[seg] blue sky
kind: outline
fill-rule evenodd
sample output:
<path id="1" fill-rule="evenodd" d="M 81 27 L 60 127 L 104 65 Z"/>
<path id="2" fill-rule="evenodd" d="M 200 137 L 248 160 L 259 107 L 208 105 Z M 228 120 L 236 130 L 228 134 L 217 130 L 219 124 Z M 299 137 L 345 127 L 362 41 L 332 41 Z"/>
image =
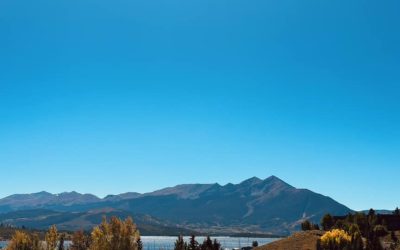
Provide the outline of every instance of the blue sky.
<path id="1" fill-rule="evenodd" d="M 58 1 L 46 0 L 29 1 L 1 0 L 0 5 L 0 166 L 1 171 L 0 196 L 46 190 L 54 193 L 73 190 L 100 195 L 132 191 L 144 192 L 181 183 L 236 183 L 253 176 L 264 178 L 275 175 L 297 187 L 307 188 L 329 196 L 354 209 L 400 207 L 399 187 L 400 163 L 400 61 L 399 2 L 395 0 L 382 1 L 260 0 L 249 1 L 227 0 L 139 0 L 62 0 Z"/>

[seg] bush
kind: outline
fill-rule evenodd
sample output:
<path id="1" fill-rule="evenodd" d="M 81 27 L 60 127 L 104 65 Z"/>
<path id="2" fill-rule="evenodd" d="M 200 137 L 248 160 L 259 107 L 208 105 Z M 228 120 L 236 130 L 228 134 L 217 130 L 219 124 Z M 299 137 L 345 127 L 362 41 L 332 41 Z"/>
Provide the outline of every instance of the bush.
<path id="1" fill-rule="evenodd" d="M 338 250 L 347 249 L 351 247 L 351 236 L 348 234 L 343 230 L 338 229 L 334 229 L 332 230 L 327 232 L 321 237 L 320 241 L 320 245 L 321 249 L 328 250 Z"/>

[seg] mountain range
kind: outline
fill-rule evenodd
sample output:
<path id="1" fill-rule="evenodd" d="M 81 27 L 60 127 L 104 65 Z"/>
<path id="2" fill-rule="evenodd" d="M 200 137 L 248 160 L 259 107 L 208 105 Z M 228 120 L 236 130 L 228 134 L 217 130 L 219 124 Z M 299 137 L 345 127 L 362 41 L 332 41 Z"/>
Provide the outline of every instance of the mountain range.
<path id="1" fill-rule="evenodd" d="M 44 192 L 29 194 L 18 194 L 9 196 L 0 200 L 0 222 L 13 225 L 42 229 L 54 224 L 65 230 L 88 229 L 99 223 L 103 215 L 110 216 L 115 215 L 122 217 L 133 216 L 143 234 L 187 234 L 191 232 L 226 235 L 255 233 L 260 234 L 287 234 L 298 229 L 302 220 L 307 219 L 318 222 L 325 213 L 340 215 L 350 213 L 350 209 L 329 197 L 304 189 L 295 188 L 275 176 L 272 176 L 263 180 L 255 177 L 246 180 L 238 184 L 188 184 L 180 185 L 142 194 L 133 192 L 116 195 L 109 195 L 102 199 L 90 194 L 82 194 L 75 192 L 55 194 Z"/>

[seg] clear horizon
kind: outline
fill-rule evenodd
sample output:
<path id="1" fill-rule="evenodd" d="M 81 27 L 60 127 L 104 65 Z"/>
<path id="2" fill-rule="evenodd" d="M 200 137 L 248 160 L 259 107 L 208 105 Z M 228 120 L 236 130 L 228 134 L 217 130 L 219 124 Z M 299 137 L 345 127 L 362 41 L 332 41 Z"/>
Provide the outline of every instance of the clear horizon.
<path id="1" fill-rule="evenodd" d="M 25 1 L 4 0 L 0 2 L 0 93 L 0 168 L 2 172 L 0 196 L 44 190 L 55 194 L 70 190 L 101 196 L 133 191 L 146 192 L 183 183 L 236 183 L 253 176 L 265 178 L 273 174 L 296 188 L 305 188 L 330 197 L 354 210 L 375 209 L 393 209 L 400 204 L 398 177 L 400 173 L 400 62 L 399 1 L 311 1 L 279 0 L 246 2 L 237 0 L 205 1 L 149 1 L 123 0 L 53 1 L 49 0 Z"/>

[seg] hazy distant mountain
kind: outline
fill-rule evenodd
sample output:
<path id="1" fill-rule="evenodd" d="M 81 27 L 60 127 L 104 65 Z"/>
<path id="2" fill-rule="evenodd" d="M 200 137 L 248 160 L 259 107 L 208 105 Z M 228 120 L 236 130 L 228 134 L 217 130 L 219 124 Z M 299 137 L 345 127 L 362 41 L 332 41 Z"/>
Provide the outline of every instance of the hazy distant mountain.
<path id="1" fill-rule="evenodd" d="M 0 214 L 0 221 L 6 224 L 10 224 L 15 226 L 39 229 L 47 229 L 51 225 L 56 225 L 59 230 L 90 230 L 95 226 L 99 224 L 104 216 L 110 217 L 115 216 L 124 219 L 129 216 L 133 217 L 142 235 L 178 235 L 180 234 L 189 235 L 196 232 L 192 230 L 177 227 L 176 225 L 155 218 L 148 215 L 136 214 L 132 214 L 128 212 L 109 208 L 110 209 L 104 209 L 92 210 L 85 212 L 63 212 L 44 209 L 39 209 L 16 211 Z"/>
<path id="2" fill-rule="evenodd" d="M 37 193 L 27 194 L 17 194 L 9 196 L 0 200 L 0 211 L 6 211 L 19 210 L 25 208 L 35 208 L 53 206 L 57 205 L 66 206 L 71 206 L 81 204 L 85 204 L 99 202 L 102 200 L 95 195 L 89 194 L 82 194 L 75 192 L 66 192 L 58 194 L 53 194 L 46 192 L 42 191 Z"/>
<path id="3" fill-rule="evenodd" d="M 141 196 L 141 194 L 136 192 L 126 192 L 128 193 L 124 193 L 117 195 L 109 195 L 104 198 L 103 201 L 119 201 L 123 200 L 139 198 L 137 197 Z"/>
<path id="4" fill-rule="evenodd" d="M 63 212 L 68 212 L 68 216 L 72 216 L 71 221 L 63 224 L 73 227 L 76 220 L 74 213 L 78 217 L 91 211 L 103 211 L 108 208 L 118 211 L 123 211 L 129 214 L 145 214 L 163 221 L 168 221 L 181 227 L 200 231 L 205 230 L 209 233 L 265 232 L 278 233 L 287 233 L 297 228 L 302 220 L 309 219 L 318 222 L 323 215 L 327 212 L 338 215 L 344 215 L 352 210 L 328 197 L 318 194 L 306 189 L 297 189 L 274 176 L 272 176 L 264 180 L 254 177 L 237 184 L 220 185 L 216 184 L 187 184 L 163 189 L 146 194 L 130 193 L 110 196 L 100 199 L 92 195 L 82 195 L 75 192 L 55 195 L 43 192 L 29 195 L 18 195 L 10 196 L 0 200 L 0 211 L 12 211 L 24 209 L 35 209 L 40 208 Z"/>

